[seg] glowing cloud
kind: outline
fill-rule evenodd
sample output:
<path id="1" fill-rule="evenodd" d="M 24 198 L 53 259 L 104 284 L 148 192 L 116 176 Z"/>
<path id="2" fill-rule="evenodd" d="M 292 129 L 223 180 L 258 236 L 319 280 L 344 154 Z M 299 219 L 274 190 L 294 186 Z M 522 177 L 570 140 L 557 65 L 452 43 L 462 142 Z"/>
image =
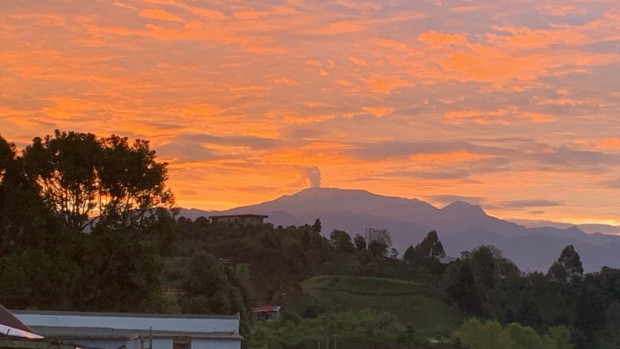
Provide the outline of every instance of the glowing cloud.
<path id="1" fill-rule="evenodd" d="M 107 135 L 114 134 L 149 140 L 161 159 L 170 162 L 170 183 L 181 206 L 222 209 L 267 200 L 311 186 L 361 188 L 387 195 L 436 198 L 461 197 L 483 201 L 490 213 L 502 217 L 528 218 L 528 206 L 547 219 L 618 221 L 617 208 L 620 144 L 617 125 L 620 106 L 617 80 L 620 69 L 620 17 L 615 1 L 522 1 L 514 4 L 494 1 L 350 1 L 267 1 L 114 0 L 82 2 L 79 7 L 70 2 L 0 2 L 0 121 L 2 136 L 22 148 L 36 136 L 51 134 L 56 128 Z"/>

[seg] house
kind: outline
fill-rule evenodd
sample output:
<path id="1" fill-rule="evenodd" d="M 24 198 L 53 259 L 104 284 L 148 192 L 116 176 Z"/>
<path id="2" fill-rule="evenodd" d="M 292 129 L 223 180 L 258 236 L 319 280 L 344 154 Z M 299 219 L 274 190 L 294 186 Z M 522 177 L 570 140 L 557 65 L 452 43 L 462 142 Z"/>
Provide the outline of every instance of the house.
<path id="1" fill-rule="evenodd" d="M 279 319 L 280 311 L 281 306 L 266 305 L 262 306 L 256 307 L 252 309 L 252 317 L 253 321 L 271 321 Z"/>
<path id="2" fill-rule="evenodd" d="M 64 343 L 70 343 L 79 347 L 107 349 L 188 349 L 241 349 L 242 338 L 239 334 L 239 315 L 169 315 L 118 313 L 37 311 L 13 311 L 15 317 L 39 334 L 43 335 L 46 339 Z"/>
<path id="3" fill-rule="evenodd" d="M 241 214 L 239 215 L 230 215 L 210 216 L 211 222 L 215 224 L 229 224 L 237 226 L 252 225 L 260 225 L 264 224 L 264 219 L 269 217 L 265 215 L 249 214 Z"/>

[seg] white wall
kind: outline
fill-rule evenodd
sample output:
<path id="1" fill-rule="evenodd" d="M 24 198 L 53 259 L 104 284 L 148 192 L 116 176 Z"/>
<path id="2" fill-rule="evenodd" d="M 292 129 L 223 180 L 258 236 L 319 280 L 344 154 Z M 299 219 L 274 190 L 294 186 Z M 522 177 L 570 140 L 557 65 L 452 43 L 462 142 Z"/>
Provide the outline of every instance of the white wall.
<path id="1" fill-rule="evenodd" d="M 87 339 L 71 339 L 69 340 L 65 340 L 65 342 L 79 345 L 85 347 L 93 348 L 112 349 L 116 349 L 125 344 L 126 342 L 123 340 L 109 340 Z M 138 345 L 138 349 L 140 349 L 139 347 Z"/>
<path id="2" fill-rule="evenodd" d="M 201 339 L 203 340 L 196 339 L 192 339 L 192 344 L 191 349 L 241 349 L 241 341 L 225 340 L 209 340 Z"/>
<path id="3" fill-rule="evenodd" d="M 86 347 L 106 349 L 116 349 L 125 344 L 127 349 L 141 349 L 140 340 L 131 340 L 127 341 L 119 340 L 79 339 L 73 339 L 66 341 L 69 342 Z M 193 338 L 191 342 L 191 349 L 241 349 L 241 341 L 237 340 L 197 339 Z M 173 349 L 173 339 L 153 339 L 153 349 Z"/>

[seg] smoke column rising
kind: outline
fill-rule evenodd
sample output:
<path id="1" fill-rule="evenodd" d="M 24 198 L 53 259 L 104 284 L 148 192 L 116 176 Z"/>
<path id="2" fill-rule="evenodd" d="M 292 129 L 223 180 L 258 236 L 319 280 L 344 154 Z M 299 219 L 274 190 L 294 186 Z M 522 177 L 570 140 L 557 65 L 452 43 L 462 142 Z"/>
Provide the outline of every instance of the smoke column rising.
<path id="1" fill-rule="evenodd" d="M 307 177 L 311 188 L 320 188 L 321 186 L 321 172 L 319 168 L 320 167 L 315 166 L 313 167 L 309 167 L 304 169 L 305 174 Z"/>

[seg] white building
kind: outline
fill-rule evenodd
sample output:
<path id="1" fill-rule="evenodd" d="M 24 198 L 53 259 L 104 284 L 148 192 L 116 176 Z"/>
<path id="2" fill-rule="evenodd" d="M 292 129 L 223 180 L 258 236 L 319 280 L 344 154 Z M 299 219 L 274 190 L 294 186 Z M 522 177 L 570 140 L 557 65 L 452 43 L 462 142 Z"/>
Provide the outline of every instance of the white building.
<path id="1" fill-rule="evenodd" d="M 70 343 L 83 348 L 120 349 L 240 349 L 242 338 L 239 334 L 239 315 L 224 316 L 216 315 L 173 315 L 75 312 L 35 311 L 12 311 L 15 316 L 34 331 L 49 340 L 56 340 L 66 343 Z"/>

